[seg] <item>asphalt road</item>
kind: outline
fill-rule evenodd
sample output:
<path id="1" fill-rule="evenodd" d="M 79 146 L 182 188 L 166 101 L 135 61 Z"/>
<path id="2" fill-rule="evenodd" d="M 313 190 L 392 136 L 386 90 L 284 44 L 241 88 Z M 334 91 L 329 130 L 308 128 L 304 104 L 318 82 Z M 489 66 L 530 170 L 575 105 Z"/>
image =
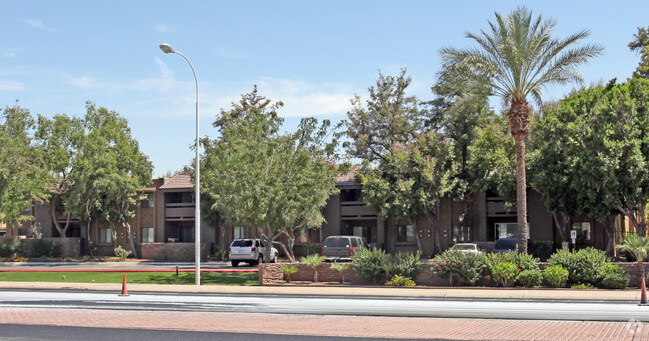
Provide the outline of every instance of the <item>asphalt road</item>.
<path id="1" fill-rule="evenodd" d="M 549 301 L 509 301 L 490 299 L 453 299 L 393 297 L 341 297 L 270 295 L 226 295 L 218 294 L 206 295 L 166 293 L 146 294 L 133 294 L 124 298 L 114 293 L 91 292 L 32 291 L 14 290 L 0 290 L 0 307 L 9 308 L 45 308 L 142 310 L 210 312 L 335 315 L 413 317 L 476 318 L 584 321 L 628 321 L 632 318 L 640 322 L 649 322 L 649 308 L 634 303 L 618 302 Z"/>
<path id="2" fill-rule="evenodd" d="M 170 341 L 184 340 L 211 341 L 217 340 L 230 341 L 258 340 L 271 341 L 320 341 L 335 340 L 356 341 L 389 340 L 393 339 L 359 338 L 348 338 L 321 336 L 293 335 L 282 335 L 247 333 L 208 332 L 138 329 L 99 328 L 79 327 L 0 324 L 0 340 L 43 340 L 58 341 L 81 340 L 94 340 L 98 341 L 109 340 Z"/>

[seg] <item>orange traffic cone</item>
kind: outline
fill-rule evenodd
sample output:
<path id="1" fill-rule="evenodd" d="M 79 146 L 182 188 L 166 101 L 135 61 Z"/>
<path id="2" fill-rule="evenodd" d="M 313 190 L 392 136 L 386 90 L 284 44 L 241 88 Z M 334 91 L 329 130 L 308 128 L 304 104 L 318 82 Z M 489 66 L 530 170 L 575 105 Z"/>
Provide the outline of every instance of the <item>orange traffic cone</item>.
<path id="1" fill-rule="evenodd" d="M 123 278 L 122 293 L 118 296 L 129 296 L 128 292 L 127 294 L 126 281 L 126 277 L 124 273 Z"/>

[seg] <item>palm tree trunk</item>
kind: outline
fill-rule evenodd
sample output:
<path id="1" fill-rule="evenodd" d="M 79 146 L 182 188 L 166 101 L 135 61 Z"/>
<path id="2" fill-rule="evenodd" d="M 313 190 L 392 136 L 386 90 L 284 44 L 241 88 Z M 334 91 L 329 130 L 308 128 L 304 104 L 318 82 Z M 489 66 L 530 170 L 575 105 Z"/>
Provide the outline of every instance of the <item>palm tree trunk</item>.
<path id="1" fill-rule="evenodd" d="M 525 170 L 525 138 L 529 132 L 529 110 L 527 106 L 527 102 L 523 99 L 513 100 L 510 109 L 507 114 L 510 124 L 510 130 L 515 140 L 517 168 L 516 173 L 517 190 L 518 242 L 518 251 L 522 253 L 527 253 L 527 238 L 528 234 L 527 219 L 526 177 Z"/>
<path id="2" fill-rule="evenodd" d="M 527 219 L 526 176 L 525 169 L 525 134 L 521 133 L 514 134 L 516 149 L 517 169 L 516 173 L 517 189 L 517 213 L 518 219 L 517 223 L 518 227 L 518 251 L 522 253 L 527 253 L 527 238 L 528 234 Z"/>

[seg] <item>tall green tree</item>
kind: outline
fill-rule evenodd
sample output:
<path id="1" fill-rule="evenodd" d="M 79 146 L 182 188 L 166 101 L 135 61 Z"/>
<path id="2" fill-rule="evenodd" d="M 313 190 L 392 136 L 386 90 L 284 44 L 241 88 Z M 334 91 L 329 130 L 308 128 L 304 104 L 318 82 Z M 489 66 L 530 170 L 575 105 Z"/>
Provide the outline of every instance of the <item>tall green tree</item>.
<path id="1" fill-rule="evenodd" d="M 130 221 L 135 215 L 135 208 L 144 188 L 151 183 L 152 173 L 152 164 L 146 155 L 140 151 L 139 144 L 132 136 L 127 120 L 114 111 L 110 111 L 102 106 L 98 108 L 92 103 L 88 103 L 85 120 L 89 128 L 86 147 L 94 150 L 94 171 L 97 175 L 93 185 L 100 194 L 100 211 L 103 218 L 111 224 L 118 223 L 122 225 L 129 239 L 132 253 L 137 259 L 137 251 L 135 247 L 135 239 L 136 233 L 132 231 Z"/>
<path id="2" fill-rule="evenodd" d="M 222 112 L 213 125 L 220 130 L 220 136 L 215 139 L 206 138 L 201 141 L 205 151 L 201 175 L 202 194 L 206 196 L 213 210 L 231 225 L 251 227 L 258 230 L 265 245 L 278 244 L 293 262 L 294 260 L 292 247 L 297 232 L 304 228 L 319 228 L 324 221 L 321 210 L 330 196 L 336 192 L 334 179 L 338 171 L 332 156 L 336 142 L 328 139 L 331 130 L 329 121 L 319 124 L 314 118 L 303 119 L 297 131 L 291 134 L 279 132 L 283 121 L 276 112 L 282 106 L 281 102 L 273 104 L 258 93 L 256 87 L 251 93 L 244 95 L 239 103 L 233 104 L 232 110 Z M 270 260 L 270 247 L 266 247 L 263 257 L 265 262 Z M 278 239 L 285 235 L 289 244 L 288 248 Z"/>
<path id="3" fill-rule="evenodd" d="M 347 118 L 345 122 L 346 134 L 351 141 L 345 144 L 350 155 L 359 159 L 372 163 L 380 160 L 390 153 L 392 144 L 401 144 L 414 141 L 419 133 L 421 133 L 424 120 L 419 108 L 419 102 L 416 97 L 407 95 L 406 90 L 412 81 L 411 77 L 407 76 L 404 68 L 398 76 L 386 76 L 379 72 L 379 78 L 374 86 L 368 87 L 369 98 L 364 104 L 357 94 L 351 101 L 353 109 L 347 113 Z"/>
<path id="4" fill-rule="evenodd" d="M 443 138 L 440 134 L 432 132 L 421 136 L 414 142 L 402 145 L 393 145 L 390 152 L 385 154 L 378 166 L 358 175 L 360 181 L 363 187 L 363 200 L 376 210 L 382 217 L 389 217 L 395 222 L 404 219 L 413 224 L 417 230 L 417 217 L 424 215 L 433 228 L 435 248 L 435 252 L 441 252 L 441 245 L 439 217 L 441 197 L 452 196 L 453 191 L 457 191 L 461 181 L 457 176 L 459 168 L 454 158 L 453 147 L 449 140 Z M 418 247 L 422 252 L 422 245 L 416 232 L 415 237 Z"/>
<path id="5" fill-rule="evenodd" d="M 575 67 L 602 53 L 603 48 L 597 45 L 574 46 L 589 35 L 588 31 L 581 31 L 562 40 L 552 38 L 552 32 L 556 24 L 555 20 L 543 20 L 541 16 L 533 19 L 531 11 L 522 5 L 505 16 L 495 12 L 496 22 L 489 22 L 490 31 L 477 34 L 467 33 L 466 37 L 478 42 L 479 48 L 463 49 L 445 48 L 440 51 L 445 65 L 460 65 L 460 69 L 467 70 L 464 76 L 490 86 L 493 94 L 501 97 L 504 102 L 509 104 L 507 115 L 516 146 L 517 209 L 519 238 L 518 247 L 521 252 L 527 252 L 527 210 L 525 162 L 525 139 L 529 131 L 529 111 L 527 99 L 529 95 L 542 107 L 542 87 L 553 84 L 563 84 L 573 81 L 581 81 L 581 76 Z"/>
<path id="6" fill-rule="evenodd" d="M 48 197 L 45 167 L 43 160 L 43 151 L 33 138 L 33 132 L 35 128 L 35 121 L 28 110 L 16 104 L 12 107 L 7 107 L 0 112 L 0 221 L 4 222 L 10 228 L 17 227 L 19 222 L 32 219 L 31 215 L 25 215 L 24 211 L 30 207 L 34 200 Z"/>
<path id="7" fill-rule="evenodd" d="M 649 79 L 649 27 L 638 27 L 638 31 L 637 34 L 634 34 L 634 40 L 629 43 L 628 46 L 631 50 L 639 54 L 641 59 L 638 66 L 633 74 L 633 77 Z"/>
<path id="8" fill-rule="evenodd" d="M 44 199 L 49 205 L 49 212 L 55 227 L 61 237 L 65 237 L 67 231 L 70 224 L 73 210 L 69 207 L 68 196 L 74 184 L 69 179 L 74 170 L 73 165 L 78 154 L 78 148 L 85 135 L 81 119 L 64 115 L 56 115 L 51 119 L 39 114 L 37 129 L 35 135 L 44 150 L 44 165 L 48 171 L 50 185 L 49 197 Z M 58 219 L 60 214 L 67 218 L 63 227 Z"/>
<path id="9" fill-rule="evenodd" d="M 142 190 L 151 182 L 152 165 L 147 156 L 140 151 L 138 142 L 133 138 L 127 120 L 114 111 L 87 102 L 85 115 L 83 121 L 84 137 L 77 142 L 77 156 L 72 164 L 74 171 L 69 174 L 69 181 L 74 184 L 66 198 L 68 211 L 86 223 L 89 241 L 91 240 L 90 227 L 92 222 L 100 222 L 111 225 L 114 245 L 116 242 L 116 231 L 115 224 L 120 224 L 125 230 L 135 257 L 137 253 L 135 246 L 135 233 L 131 230 L 130 219 L 134 217 L 136 205 Z"/>

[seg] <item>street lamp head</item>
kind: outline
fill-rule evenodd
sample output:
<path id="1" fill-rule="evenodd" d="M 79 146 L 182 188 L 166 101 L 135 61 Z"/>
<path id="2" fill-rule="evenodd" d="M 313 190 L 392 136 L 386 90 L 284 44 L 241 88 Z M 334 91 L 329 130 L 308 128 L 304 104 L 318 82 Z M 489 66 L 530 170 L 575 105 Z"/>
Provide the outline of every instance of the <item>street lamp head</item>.
<path id="1" fill-rule="evenodd" d="M 168 44 L 164 43 L 166 44 L 162 44 L 159 46 L 162 51 L 166 54 L 172 53 L 176 53 L 176 52 L 172 46 Z"/>

